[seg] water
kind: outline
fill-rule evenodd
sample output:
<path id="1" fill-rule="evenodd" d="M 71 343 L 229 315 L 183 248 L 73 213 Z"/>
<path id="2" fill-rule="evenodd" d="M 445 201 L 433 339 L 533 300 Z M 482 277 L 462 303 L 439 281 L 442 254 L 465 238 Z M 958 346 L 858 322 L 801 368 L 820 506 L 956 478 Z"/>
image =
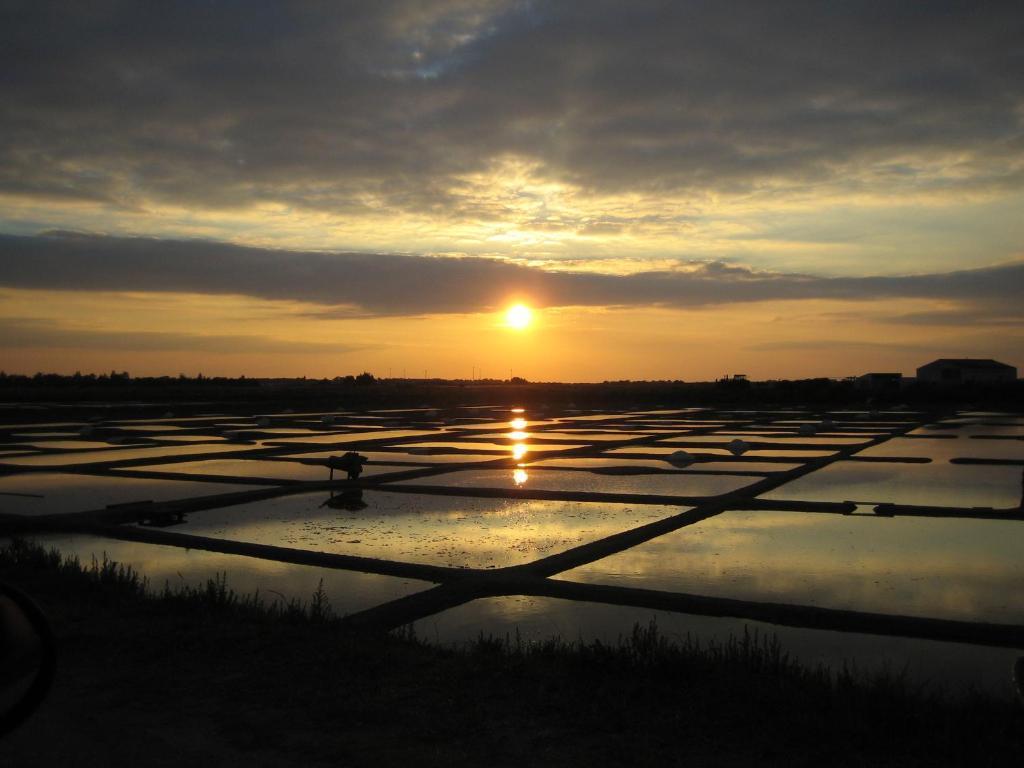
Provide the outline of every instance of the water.
<path id="1" fill-rule="evenodd" d="M 678 473 L 674 474 L 606 475 L 589 472 L 516 468 L 489 470 L 463 470 L 437 476 L 400 481 L 396 484 L 432 485 L 459 488 L 487 487 L 492 488 L 568 491 L 590 493 L 662 495 L 685 497 L 696 496 L 714 496 L 732 491 L 753 483 L 757 478 Z"/>
<path id="2" fill-rule="evenodd" d="M 293 436 L 273 440 L 272 444 L 281 445 L 313 443 L 336 443 L 340 444 L 370 440 L 377 440 L 398 437 L 414 437 L 434 434 L 426 430 L 380 430 L 345 433 L 340 432 L 327 434 L 317 433 L 311 431 L 301 436 L 294 436 L 294 429 L 289 431 Z M 264 429 L 260 432 L 272 432 L 273 430 Z"/>
<path id="3" fill-rule="evenodd" d="M 226 576 L 228 588 L 242 595 L 258 594 L 268 605 L 280 599 L 286 603 L 293 599 L 308 603 L 322 581 L 332 609 L 339 615 L 347 615 L 430 588 L 434 585 L 426 581 L 261 560 L 242 556 L 107 539 L 93 536 L 55 534 L 36 537 L 43 545 L 55 547 L 67 554 L 75 554 L 87 565 L 93 557 L 100 561 L 104 557 L 131 565 L 146 578 L 151 589 L 159 590 L 166 586 L 203 586 L 207 580 Z"/>
<path id="4" fill-rule="evenodd" d="M 1024 624 L 1024 604 L 1017 597 L 1024 580 L 1024 538 L 1020 534 L 1020 521 L 894 518 L 760 511 L 730 511 L 600 560 L 559 574 L 558 579 L 772 602 L 782 602 L 870 612 L 917 615 L 960 620 Z"/>
<path id="5" fill-rule="evenodd" d="M 905 674 L 911 682 L 925 686 L 959 690 L 975 688 L 1006 698 L 1014 697 L 1010 669 L 1021 651 L 964 644 L 785 627 L 757 622 L 532 596 L 512 596 L 476 600 L 415 622 L 413 626 L 419 638 L 444 644 L 463 645 L 484 635 L 533 644 L 556 636 L 571 642 L 599 640 L 610 644 L 629 636 L 634 625 L 648 626 L 653 621 L 664 636 L 681 641 L 696 640 L 705 646 L 756 632 L 761 636 L 776 635 L 785 651 L 809 666 L 821 664 L 835 670 L 849 668 L 869 674 L 885 670 L 895 674 Z"/>
<path id="6" fill-rule="evenodd" d="M 838 462 L 765 495 L 769 499 L 834 500 L 850 500 L 864 504 L 891 503 L 910 505 L 1007 508 L 1017 506 L 1021 497 L 1021 468 L 938 464 L 873 464 L 854 462 Z"/>
<path id="7" fill-rule="evenodd" d="M 137 448 L 112 448 L 108 450 L 44 454 L 20 457 L 6 457 L 2 463 L 19 466 L 68 466 L 78 464 L 111 462 L 144 458 L 159 458 L 169 456 L 252 450 L 258 447 L 230 444 L 190 445 L 186 444 Z"/>
<path id="8" fill-rule="evenodd" d="M 220 483 L 99 476 L 53 472 L 35 472 L 0 477 L 0 514 L 14 514 L 31 516 L 77 512 L 100 509 L 109 505 L 146 501 L 169 501 L 239 491 L 241 486 Z"/>
<path id="9" fill-rule="evenodd" d="M 436 464 L 493 461 L 507 458 L 507 456 L 492 454 L 474 454 L 460 453 L 438 454 L 418 454 L 401 451 L 370 451 L 361 449 L 357 452 L 372 462 L 427 466 Z M 341 451 L 337 450 L 308 452 L 293 454 L 286 454 L 288 459 L 325 459 L 331 456 L 337 456 Z"/>
<path id="10" fill-rule="evenodd" d="M 138 466 L 126 468 L 125 472 L 140 472 L 155 471 L 188 475 L 215 475 L 245 478 L 263 478 L 319 482 L 330 480 L 330 471 L 327 466 L 301 463 L 297 461 L 289 461 L 225 459 L 175 463 L 171 464 Z M 411 467 L 396 465 L 365 465 L 362 474 L 367 477 L 377 474 L 406 470 Z M 335 471 L 334 478 L 339 479 L 346 475 L 342 472 Z"/>
<path id="11" fill-rule="evenodd" d="M 324 506 L 328 493 L 304 494 L 212 510 L 192 516 L 187 524 L 173 528 L 178 532 L 264 544 L 313 549 L 318 551 L 459 568 L 493 568 L 524 564 L 586 542 L 596 540 L 619 531 L 678 513 L 678 507 L 503 499 L 497 500 L 367 491 L 364 495 L 365 508 L 356 512 Z"/>

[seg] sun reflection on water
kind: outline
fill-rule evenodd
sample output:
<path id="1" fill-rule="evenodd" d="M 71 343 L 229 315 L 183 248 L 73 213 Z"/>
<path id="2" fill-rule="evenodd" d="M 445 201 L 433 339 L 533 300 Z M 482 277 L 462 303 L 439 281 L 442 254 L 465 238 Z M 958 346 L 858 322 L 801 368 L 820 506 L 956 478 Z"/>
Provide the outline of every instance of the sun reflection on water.
<path id="1" fill-rule="evenodd" d="M 523 468 L 516 468 L 513 472 L 513 480 L 516 486 L 519 487 L 523 486 L 528 480 L 528 473 Z"/>

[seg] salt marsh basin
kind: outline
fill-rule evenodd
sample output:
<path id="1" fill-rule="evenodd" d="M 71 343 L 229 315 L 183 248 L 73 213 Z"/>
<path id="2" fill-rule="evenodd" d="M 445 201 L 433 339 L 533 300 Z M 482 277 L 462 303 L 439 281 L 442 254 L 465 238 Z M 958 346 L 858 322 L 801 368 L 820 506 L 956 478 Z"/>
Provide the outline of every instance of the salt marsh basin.
<path id="1" fill-rule="evenodd" d="M 109 557 L 134 566 L 153 583 L 197 583 L 225 571 L 233 589 L 305 600 L 321 581 L 332 605 L 355 622 L 414 627 L 421 636 L 455 644 L 483 635 L 614 639 L 654 618 L 666 633 L 720 639 L 750 627 L 777 633 L 791 651 L 811 662 L 904 668 L 917 680 L 978 686 L 1009 695 L 1008 668 L 1021 649 L 985 627 L 999 626 L 1003 637 L 1024 626 L 1024 612 L 1016 596 L 1024 577 L 1021 503 L 1024 421 L 1019 414 L 923 413 L 733 412 L 711 409 L 530 414 L 497 407 L 439 414 L 427 429 L 421 412 L 386 411 L 386 427 L 366 429 L 379 412 L 278 413 L 61 425 L 21 424 L 0 428 L 0 506 L 6 524 L 85 559 Z M 369 460 L 357 482 L 330 475 L 327 457 L 357 450 Z M 932 637 L 926 620 L 937 620 L 949 635 Z M 120 435 L 144 436 L 144 443 L 119 444 Z M 800 606 L 804 618 L 771 606 Z M 692 597 L 707 601 L 698 614 Z"/>

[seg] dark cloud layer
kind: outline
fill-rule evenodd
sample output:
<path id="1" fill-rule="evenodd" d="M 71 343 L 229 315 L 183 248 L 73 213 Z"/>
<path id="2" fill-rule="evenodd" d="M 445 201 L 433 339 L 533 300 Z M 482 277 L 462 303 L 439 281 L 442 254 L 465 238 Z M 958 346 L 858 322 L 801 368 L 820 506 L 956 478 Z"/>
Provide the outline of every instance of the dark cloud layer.
<path id="1" fill-rule="evenodd" d="M 1020 2 L 862 0 L 837 3 L 777 2 L 654 2 L 482 0 L 373 0 L 343 3 L 195 1 L 140 3 L 129 0 L 4 2 L 0 27 L 0 193 L 107 202 L 128 207 L 164 200 L 188 206 L 242 206 L 270 200 L 339 213 L 363 210 L 370 200 L 395 209 L 484 218 L 502 213 L 460 194 L 459 178 L 510 155 L 536 162 L 544 175 L 573 182 L 586 192 L 747 191 L 773 185 L 841 184 L 853 189 L 894 188 L 907 184 L 976 188 L 1019 188 L 1024 178 L 1021 105 L 1024 101 L 1024 7 Z M 955 163 L 954 173 L 932 177 L 930 163 Z"/>
<path id="2" fill-rule="evenodd" d="M 97 349 L 126 351 L 182 351 L 221 354 L 251 353 L 270 354 L 343 353 L 368 349 L 368 346 L 344 344 L 277 340 L 255 335 L 227 335 L 140 331 L 115 331 L 68 327 L 57 322 L 32 318 L 0 318 L 0 348 L 42 348 Z"/>
<path id="3" fill-rule="evenodd" d="M 829 278 L 810 275 L 758 272 L 734 265 L 681 263 L 679 269 L 621 276 L 575 272 L 554 272 L 480 258 L 432 258 L 385 254 L 297 252 L 253 248 L 215 242 L 126 238 L 64 233 L 27 237 L 0 235 L 0 286 L 69 291 L 138 291 L 244 295 L 263 299 L 300 301 L 322 306 L 323 317 L 360 313 L 372 315 L 407 315 L 488 311 L 502 307 L 514 296 L 526 297 L 537 306 L 619 306 L 656 305 L 683 307 L 771 300 L 912 298 L 948 300 L 1020 319 L 1019 299 L 1024 293 L 1024 262 L 971 270 L 921 275 Z"/>

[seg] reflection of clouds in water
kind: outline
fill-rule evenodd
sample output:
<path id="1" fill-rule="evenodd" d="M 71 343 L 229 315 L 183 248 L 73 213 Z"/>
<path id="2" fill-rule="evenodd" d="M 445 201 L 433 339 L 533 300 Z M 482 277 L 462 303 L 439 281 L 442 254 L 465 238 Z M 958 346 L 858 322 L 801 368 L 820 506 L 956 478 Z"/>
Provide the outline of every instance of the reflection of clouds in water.
<path id="1" fill-rule="evenodd" d="M 932 439 L 894 438 L 878 446 L 866 450 L 860 455 L 869 456 L 919 457 L 931 458 L 933 462 L 947 462 L 952 458 L 960 457 L 1006 459 L 1024 459 L 1024 441 L 1010 440 L 990 440 L 973 438 L 967 435 L 959 435 L 952 439 Z"/>
<path id="2" fill-rule="evenodd" d="M 565 573 L 555 578 L 790 603 L 805 603 L 829 607 L 976 620 L 1021 622 L 1024 612 L 1015 596 L 1024 580 L 1024 548 L 1017 523 L 997 521 L 821 518 L 816 515 L 748 513 L 733 513 L 711 519 Z"/>
<path id="3" fill-rule="evenodd" d="M 918 505 L 955 506 L 1016 507 L 1020 499 L 1020 467 L 952 465 L 939 463 L 886 465 L 841 461 L 793 481 L 767 494 L 764 498 L 824 501 L 851 500 L 876 503 L 883 502 Z"/>
<path id="4" fill-rule="evenodd" d="M 908 434 L 929 436 L 942 435 L 969 438 L 978 435 L 1024 436 L 1024 422 L 1012 419 L 980 418 L 970 418 L 966 419 L 948 419 L 933 425 L 929 425 L 913 430 Z"/>
<path id="5" fill-rule="evenodd" d="M 670 496 L 713 496 L 741 488 L 756 481 L 753 477 L 737 476 L 682 474 L 633 474 L 625 475 L 603 474 L 581 471 L 547 469 L 534 472 L 529 482 L 532 489 L 543 490 L 627 494 L 648 494 Z M 512 487 L 509 474 L 503 470 L 471 469 L 450 474 L 415 479 L 416 484 L 456 487 L 488 487 L 505 488 Z M 407 481 L 397 481 L 398 486 Z"/>
<path id="6" fill-rule="evenodd" d="M 180 462 L 169 464 L 157 464 L 126 468 L 128 472 L 145 471 L 156 471 L 172 473 L 245 477 L 254 477 L 277 478 L 314 481 L 327 479 L 329 470 L 326 466 L 302 464 L 298 462 L 276 461 L 253 459 L 227 459 L 223 460 L 209 460 L 194 462 Z"/>
<path id="7" fill-rule="evenodd" d="M 794 459 L 815 458 L 835 455 L 835 451 L 805 450 L 790 450 L 786 449 L 772 450 L 750 450 L 745 453 L 746 457 L 789 457 Z M 604 452 L 608 455 L 635 454 L 669 455 L 679 450 L 682 444 L 676 445 L 668 446 L 632 446 L 610 449 Z M 696 456 L 708 455 L 717 456 L 731 456 L 730 452 L 724 449 L 687 447 L 686 450 Z M 736 464 L 737 468 L 742 468 L 742 464 Z"/>
<path id="8" fill-rule="evenodd" d="M 291 444 L 322 443 L 336 443 L 340 444 L 368 440 L 378 440 L 388 438 L 416 437 L 436 434 L 436 430 L 403 429 L 401 430 L 379 430 L 343 433 L 334 433 L 328 434 L 312 433 L 296 437 L 286 437 L 274 439 L 272 442 L 286 445 Z M 271 429 L 260 429 L 259 432 L 275 432 Z M 293 433 L 299 430 L 288 429 L 282 431 Z"/>
<path id="9" fill-rule="evenodd" d="M 17 473 L 0 477 L 0 512 L 25 515 L 77 512 L 105 507 L 109 504 L 145 500 L 162 501 L 236 491 L 242 488 L 256 488 L 261 486 L 246 486 L 187 480 L 159 480 L 129 477 L 107 477 L 92 475 L 52 472 Z"/>
<path id="10" fill-rule="evenodd" d="M 502 452 L 507 451 L 516 446 L 509 446 L 507 442 L 493 442 L 471 441 L 449 441 L 423 442 L 414 444 L 395 446 L 406 451 L 428 448 L 437 448 L 448 449 L 453 448 L 470 451 L 476 450 Z M 560 443 L 542 445 L 543 450 L 559 450 L 582 447 L 579 443 L 566 444 Z M 500 436 L 504 438 L 505 434 Z"/>
<path id="11" fill-rule="evenodd" d="M 90 451 L 79 453 L 53 454 L 7 458 L 5 463 L 27 466 L 57 466 L 84 463 L 93 463 L 152 457 L 156 459 L 166 456 L 223 452 L 247 450 L 245 446 L 229 444 L 186 444 L 182 445 L 149 447 L 134 449 L 115 449 L 99 451 Z M 259 447 L 254 445 L 251 449 Z"/>
<path id="12" fill-rule="evenodd" d="M 681 445 L 685 446 L 694 443 L 729 443 L 736 439 L 742 439 L 750 442 L 771 443 L 776 443 L 795 448 L 802 446 L 815 447 L 821 445 L 854 445 L 870 441 L 870 436 L 838 436 L 798 437 L 785 434 L 751 433 L 729 433 L 725 434 L 700 435 L 660 441 L 660 445 Z"/>
<path id="13" fill-rule="evenodd" d="M 609 644 L 630 636 L 634 624 L 645 626 L 655 620 L 660 635 L 683 642 L 691 638 L 705 645 L 710 642 L 724 642 L 730 637 L 742 637 L 745 630 L 778 637 L 785 651 L 811 665 L 823 663 L 837 670 L 849 665 L 852 658 L 860 671 L 887 670 L 905 671 L 914 682 L 978 686 L 1005 696 L 1014 696 L 1008 673 L 1019 651 L 894 637 L 802 629 L 738 619 L 703 616 L 632 607 L 534 597 L 514 596 L 476 600 L 416 622 L 418 636 L 444 643 L 472 641 L 482 634 L 526 642 L 541 642 L 556 636 L 568 641 L 598 639 Z"/>
<path id="14" fill-rule="evenodd" d="M 207 580 L 225 574 L 229 588 L 240 594 L 252 594 L 257 591 L 268 605 L 281 597 L 308 602 L 322 580 L 332 608 L 340 614 L 350 613 L 429 588 L 431 583 L 411 579 L 290 564 L 241 556 L 106 539 L 91 536 L 62 534 L 37 538 L 46 546 L 55 546 L 67 555 L 76 555 L 87 566 L 93 557 L 101 561 L 105 554 L 109 559 L 129 565 L 145 577 L 151 590 L 160 591 L 165 586 L 203 586 Z"/>

